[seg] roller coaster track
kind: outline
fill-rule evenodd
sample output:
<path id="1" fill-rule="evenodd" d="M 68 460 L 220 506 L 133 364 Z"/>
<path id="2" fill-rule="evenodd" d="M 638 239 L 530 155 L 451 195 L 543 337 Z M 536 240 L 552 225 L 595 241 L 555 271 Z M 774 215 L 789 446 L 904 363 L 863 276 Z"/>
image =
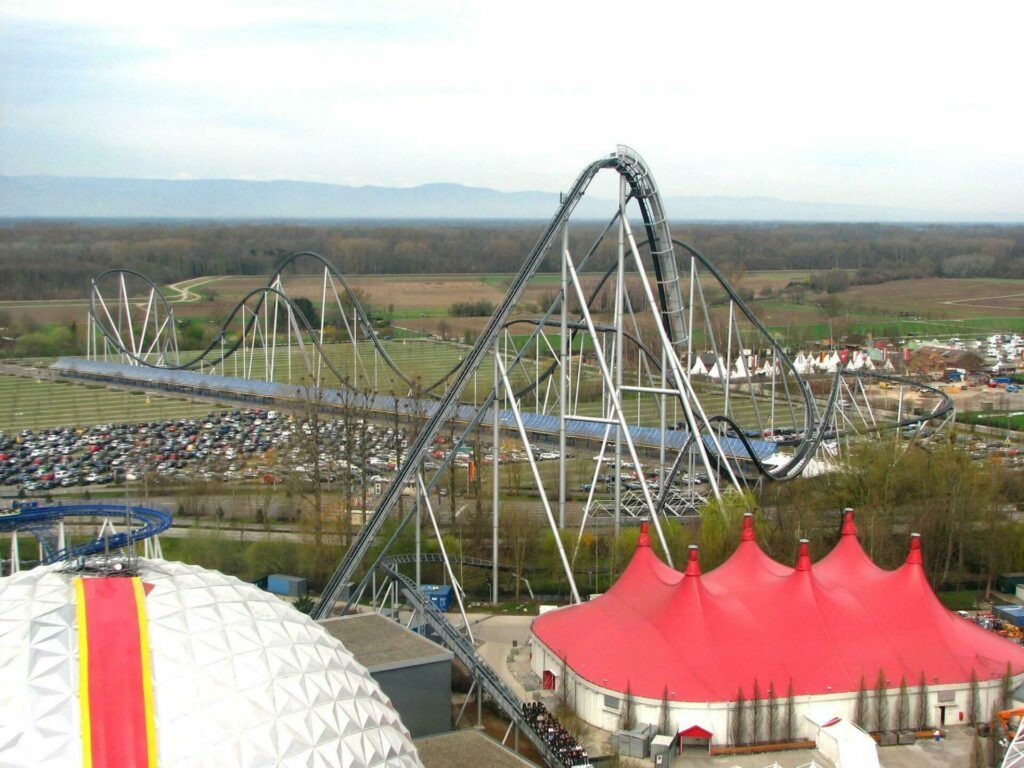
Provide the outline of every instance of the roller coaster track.
<path id="1" fill-rule="evenodd" d="M 301 331 L 330 371 L 343 383 L 353 385 L 338 369 L 325 352 L 308 320 L 288 295 L 277 287 L 284 270 L 301 260 L 312 260 L 320 265 L 341 284 L 353 307 L 360 327 L 388 368 L 413 390 L 413 383 L 392 358 L 376 334 L 369 319 L 344 275 L 327 259 L 316 253 L 305 251 L 290 255 L 278 264 L 265 287 L 254 289 L 238 301 L 209 344 L 188 360 L 174 364 L 153 362 L 148 357 L 125 347 L 123 339 L 112 329 L 113 321 L 104 303 L 96 301 L 95 286 L 106 278 L 130 275 L 145 282 L 152 292 L 151 302 L 160 301 L 166 317 L 173 318 L 173 309 L 157 285 L 140 273 L 124 269 L 107 270 L 93 279 L 94 295 L 90 312 L 100 331 L 127 358 L 140 365 L 171 370 L 193 370 L 202 365 L 217 366 L 237 352 L 244 341 L 246 330 L 226 348 L 217 349 L 218 342 L 253 297 L 258 299 L 245 325 L 248 330 L 254 322 L 264 302 L 273 298 L 291 310 L 297 336 Z M 709 422 L 731 429 L 742 444 L 752 465 L 761 476 L 771 480 L 787 480 L 798 475 L 824 441 L 835 437 L 835 430 L 831 428 L 837 397 L 831 392 L 820 418 L 808 385 L 781 346 L 714 264 L 698 250 L 680 240 L 670 239 L 671 243 L 686 252 L 711 274 L 747 319 L 769 343 L 780 367 L 788 369 L 799 388 L 804 410 L 804 433 L 789 461 L 783 466 L 768 466 L 760 459 L 740 425 L 727 415 L 710 416 Z M 922 425 L 929 420 L 942 418 L 954 410 L 952 400 L 943 392 L 905 377 L 842 369 L 841 376 L 888 382 L 925 391 L 939 401 L 931 412 L 864 429 L 865 433 Z M 671 266 L 662 258 L 655 260 L 656 275 L 675 275 L 665 281 L 659 277 L 659 292 L 681 302 L 674 258 Z M 637 337 L 624 331 L 624 338 L 643 354 L 652 368 L 660 370 L 660 359 Z M 552 362 L 541 375 L 515 392 L 519 399 L 535 390 L 557 370 L 557 362 Z M 557 327 L 558 323 L 549 318 L 561 299 L 557 299 L 543 319 L 514 319 L 506 321 L 502 329 L 520 323 Z M 663 223 L 656 195 L 647 195 L 651 206 L 644 218 L 660 227 Z M 461 361 L 420 392 L 426 395 L 449 380 L 465 363 Z M 592 290 L 588 302 L 590 306 L 615 270 L 614 263 L 603 274 Z M 568 325 L 571 340 L 586 327 L 582 322 L 574 321 Z M 681 311 L 661 310 L 664 318 L 681 318 Z M 681 323 L 676 323 L 674 339 L 684 333 Z M 600 332 L 613 332 L 612 326 L 597 325 Z M 838 390 L 840 378 L 837 374 L 832 390 Z M 651 246 L 649 239 L 638 244 L 641 248 Z M 101 308 L 110 323 L 102 322 Z M 649 173 L 639 175 L 650 183 Z M 639 182 L 634 189 L 643 189 Z"/>
<path id="2" fill-rule="evenodd" d="M 824 441 L 836 436 L 837 405 L 843 377 L 884 379 L 925 390 L 940 398 L 940 404 L 927 414 L 906 417 L 888 428 L 923 424 L 929 419 L 940 418 L 952 410 L 952 401 L 942 393 L 908 379 L 839 369 L 821 413 L 806 380 L 800 375 L 784 350 L 713 263 L 697 250 L 671 237 L 655 181 L 639 156 L 629 148 L 619 147 L 615 153 L 589 164 L 577 178 L 507 290 L 506 295 L 461 363 L 432 385 L 448 384 L 443 395 L 435 395 L 437 402 L 374 511 L 337 568 L 315 610 L 321 616 L 331 611 L 343 584 L 352 577 L 406 485 L 426 457 L 436 432 L 451 418 L 467 386 L 505 328 L 510 325 L 512 312 L 564 227 L 595 176 L 604 169 L 615 170 L 628 186 L 625 198 L 638 204 L 656 281 L 653 298 L 667 343 L 676 349 L 672 363 L 681 401 L 686 388 L 695 399 L 686 371 L 680 372 L 678 360 L 691 354 L 694 329 L 687 326 L 675 248 L 690 254 L 690 323 L 694 323 L 694 290 L 699 291 L 706 324 L 711 325 L 700 281 L 692 279 L 698 264 L 721 285 L 729 300 L 771 346 L 774 364 L 785 371 L 783 382 L 796 382 L 798 407 L 803 413 L 801 434 L 789 459 L 781 466 L 769 466 L 762 462 L 743 429 L 729 414 L 705 417 L 703 431 L 697 418 L 687 410 L 689 441 L 675 463 L 695 444 L 706 454 L 700 433 L 733 430 L 758 473 L 772 480 L 786 480 L 798 475 Z M 207 347 L 184 362 L 152 361 L 141 340 L 131 336 L 132 349 L 126 348 L 125 337 L 133 333 L 131 323 L 119 328 L 95 286 L 105 278 L 119 277 L 123 304 L 128 304 L 124 275 L 138 276 L 149 285 L 150 296 L 145 315 L 163 312 L 165 325 L 171 316 L 170 306 L 153 282 L 134 272 L 111 270 L 95 279 L 91 318 L 106 339 L 133 362 L 148 367 L 187 370 L 206 364 L 217 365 L 240 349 L 262 310 L 268 316 L 267 300 L 287 308 L 289 324 L 301 344 L 304 337 L 335 376 L 352 389 L 357 388 L 331 362 L 305 315 L 281 288 L 281 275 L 300 259 L 311 259 L 325 269 L 325 294 L 327 275 L 337 280 L 351 300 L 360 327 L 390 369 L 408 386 L 412 382 L 389 356 L 344 276 L 326 258 L 310 252 L 299 252 L 280 262 L 265 288 L 256 288 L 240 300 Z M 229 327 L 241 311 L 243 332 L 228 346 L 223 345 Z M 656 368 L 660 365 L 640 339 L 624 333 Z M 586 301 L 590 305 L 614 270 L 609 268 Z M 549 325 L 560 296 L 537 324 Z M 715 357 L 721 359 L 713 334 L 711 340 Z M 538 376 L 537 381 L 518 392 L 520 396 L 544 378 Z M 582 329 L 576 321 L 570 325 L 573 335 Z M 620 210 L 602 235 L 623 215 Z M 545 378 L 555 371 L 557 363 L 546 369 Z M 788 403 L 797 424 L 793 398 Z M 493 403 L 493 390 L 485 402 Z M 256 298 L 254 310 L 247 304 Z"/>
<path id="3" fill-rule="evenodd" d="M 93 503 L 59 505 L 39 505 L 31 503 L 0 514 L 0 532 L 7 533 L 24 530 L 36 536 L 43 545 L 43 565 L 128 547 L 134 543 L 157 535 L 168 529 L 173 518 L 170 513 L 142 506 Z M 64 519 L 85 517 L 126 520 L 131 523 L 127 530 L 78 544 L 58 548 L 50 547 L 45 532 Z"/>
<path id="4" fill-rule="evenodd" d="M 501 710 L 527 737 L 538 751 L 547 765 L 556 768 L 564 765 L 543 738 L 532 729 L 523 715 L 523 703 L 494 670 L 480 657 L 472 643 L 459 631 L 418 587 L 414 581 L 400 572 L 399 565 L 414 561 L 416 557 L 403 555 L 382 560 L 378 567 L 386 576 L 396 582 L 406 602 L 418 612 L 424 621 L 436 634 L 482 689 Z"/>
<path id="5" fill-rule="evenodd" d="M 687 252 L 710 272 L 747 319 L 771 343 L 775 359 L 791 371 L 801 389 L 806 411 L 806 432 L 791 460 L 781 467 L 774 469 L 766 467 L 757 456 L 743 430 L 735 421 L 726 416 L 714 416 L 711 420 L 729 425 L 743 444 L 750 459 L 764 476 L 774 480 L 787 480 L 797 476 L 824 440 L 835 437 L 835 433 L 830 427 L 840 392 L 839 381 L 844 376 L 883 381 L 925 390 L 939 401 L 929 414 L 908 417 L 886 425 L 883 429 L 890 430 L 923 424 L 930 420 L 942 418 L 956 410 L 953 401 L 945 392 L 905 377 L 871 372 L 849 370 L 842 366 L 837 372 L 821 418 L 816 418 L 816 407 L 809 387 L 775 337 L 756 315 L 746 302 L 730 284 L 714 263 L 698 250 L 679 240 L 674 243 Z M 881 431 L 882 427 L 872 427 L 864 432 Z"/>
<path id="6" fill-rule="evenodd" d="M 330 614 L 346 582 L 350 580 L 397 502 L 405 486 L 426 456 L 434 437 L 456 407 L 465 388 L 491 348 L 551 247 L 558 232 L 563 228 L 594 177 L 603 169 L 614 169 L 624 177 L 637 194 L 656 270 L 663 315 L 675 331 L 674 341 L 678 342 L 684 335 L 682 303 L 671 240 L 653 180 L 639 156 L 627 148 L 621 146 L 617 152 L 586 167 L 575 182 L 512 282 L 502 302 L 491 317 L 433 413 L 424 424 L 370 518 L 362 528 L 328 583 L 313 612 L 314 617 L 323 618 Z"/>
<path id="7" fill-rule="evenodd" d="M 841 377 L 887 382 L 924 391 L 937 400 L 932 410 L 924 414 L 907 416 L 895 422 L 864 428 L 863 433 L 891 431 L 911 426 L 920 426 L 932 420 L 944 418 L 956 409 L 948 394 L 936 388 L 906 377 L 870 371 L 854 371 L 844 367 L 838 369 L 822 415 L 818 416 L 815 400 L 806 381 L 799 373 L 782 346 L 710 259 L 697 249 L 678 239 L 672 239 L 673 244 L 686 252 L 711 274 L 748 320 L 769 343 L 780 366 L 789 369 L 799 386 L 805 410 L 805 433 L 790 461 L 780 467 L 769 467 L 762 462 L 743 429 L 736 421 L 725 415 L 711 416 L 708 421 L 730 427 L 744 447 L 748 459 L 761 475 L 771 480 L 787 480 L 797 477 L 823 441 L 834 438 L 837 434 L 831 426 L 838 396 Z M 660 371 L 662 361 L 639 339 L 624 331 L 624 337 L 644 354 L 651 366 Z M 553 361 L 537 379 L 515 394 L 520 397 L 530 392 L 555 373 L 558 363 Z M 607 269 L 591 292 L 589 303 L 593 302 L 615 270 L 614 264 Z M 516 319 L 506 325 L 522 323 L 556 326 L 556 322 L 548 319 Z M 569 323 L 570 340 L 586 327 L 581 322 Z M 673 478 L 678 470 L 678 462 L 669 476 Z M 599 330 L 614 331 L 612 327 L 604 328 L 599 326 Z M 649 242 L 641 242 L 639 247 L 647 246 Z"/>
<path id="8" fill-rule="evenodd" d="M 444 563 L 444 556 L 438 553 L 422 553 L 417 557 L 414 553 L 390 556 L 386 559 L 388 563 L 395 566 L 414 563 L 418 560 L 421 562 Z M 449 557 L 449 562 L 453 565 L 459 564 L 467 566 L 491 570 L 495 565 L 493 561 L 480 558 L 462 556 L 464 557 Z M 529 571 L 544 571 L 546 567 L 525 565 L 520 568 L 515 566 L 499 564 L 497 565 L 499 571 L 514 572 L 518 570 Z M 591 569 L 603 574 L 611 571 L 611 565 L 595 569 Z"/>
<path id="9" fill-rule="evenodd" d="M 183 362 L 153 362 L 148 355 L 127 347 L 105 303 L 97 300 L 98 295 L 97 287 L 104 279 L 126 275 L 142 280 L 149 286 L 154 298 L 164 308 L 165 316 L 173 321 L 173 306 L 157 285 L 146 276 L 130 269 L 110 269 L 92 279 L 93 291 L 90 314 L 95 326 L 120 354 L 140 366 L 173 370 L 195 370 L 202 365 L 213 366 L 219 365 L 240 350 L 247 333 L 251 332 L 264 303 L 272 296 L 290 310 L 290 314 L 305 333 L 322 360 L 341 382 L 347 378 L 333 365 L 303 312 L 285 292 L 275 287 L 283 271 L 300 259 L 312 259 L 320 264 L 342 284 L 356 311 L 360 326 L 388 367 L 408 386 L 413 387 L 413 383 L 393 360 L 377 336 L 370 321 L 343 274 L 328 260 L 316 253 L 305 251 L 290 255 L 277 266 L 266 286 L 252 290 L 236 303 L 208 344 Z M 254 297 L 258 298 L 238 338 L 221 350 L 218 346 L 239 314 L 248 308 L 248 301 Z M 444 382 L 444 377 L 429 388 L 433 388 Z"/>

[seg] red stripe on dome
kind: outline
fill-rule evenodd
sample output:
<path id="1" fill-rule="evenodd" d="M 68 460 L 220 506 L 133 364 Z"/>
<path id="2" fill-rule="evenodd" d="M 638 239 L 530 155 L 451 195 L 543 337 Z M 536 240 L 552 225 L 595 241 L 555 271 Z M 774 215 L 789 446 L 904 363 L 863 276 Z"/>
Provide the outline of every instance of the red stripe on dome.
<path id="1" fill-rule="evenodd" d="M 148 650 L 142 647 L 143 628 L 139 627 L 144 615 L 139 606 L 140 592 L 135 585 L 137 579 L 121 577 L 80 579 L 78 594 L 83 603 L 78 613 L 85 621 L 84 644 L 80 655 L 86 667 L 83 676 L 87 687 L 82 696 L 83 724 L 88 723 L 89 733 L 82 736 L 87 751 L 84 762 L 94 768 L 156 768 L 150 764 L 151 715 L 147 703 Z"/>

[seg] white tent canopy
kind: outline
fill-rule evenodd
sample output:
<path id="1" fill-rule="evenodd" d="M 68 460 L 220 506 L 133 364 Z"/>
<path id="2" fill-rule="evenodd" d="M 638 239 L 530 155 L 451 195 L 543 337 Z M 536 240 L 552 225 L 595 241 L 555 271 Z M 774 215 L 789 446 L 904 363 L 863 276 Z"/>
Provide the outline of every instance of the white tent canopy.
<path id="1" fill-rule="evenodd" d="M 805 718 L 816 726 L 816 747 L 835 764 L 836 768 L 879 768 L 877 745 L 874 739 L 852 722 L 841 717 L 821 717 L 809 714 Z"/>

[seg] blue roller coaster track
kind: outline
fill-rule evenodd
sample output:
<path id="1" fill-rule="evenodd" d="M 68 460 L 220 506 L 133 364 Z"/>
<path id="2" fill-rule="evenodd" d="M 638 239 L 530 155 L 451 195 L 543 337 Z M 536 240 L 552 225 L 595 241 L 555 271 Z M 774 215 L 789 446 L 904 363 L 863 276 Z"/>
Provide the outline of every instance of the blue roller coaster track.
<path id="1" fill-rule="evenodd" d="M 143 506 L 99 503 L 84 503 L 45 505 L 30 502 L 0 513 L 0 533 L 28 532 L 32 534 L 40 543 L 43 555 L 41 564 L 48 564 L 125 548 L 131 545 L 162 533 L 170 527 L 173 516 L 167 512 Z M 126 530 L 84 542 L 62 547 L 55 546 L 54 526 L 70 518 L 101 518 L 107 520 L 118 519 L 127 521 Z"/>

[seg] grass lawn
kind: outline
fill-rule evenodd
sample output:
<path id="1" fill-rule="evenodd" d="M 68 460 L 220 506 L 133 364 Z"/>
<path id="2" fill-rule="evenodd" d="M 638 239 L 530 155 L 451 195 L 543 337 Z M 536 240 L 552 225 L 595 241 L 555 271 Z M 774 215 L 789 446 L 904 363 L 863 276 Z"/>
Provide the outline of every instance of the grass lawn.
<path id="1" fill-rule="evenodd" d="M 938 592 L 937 596 L 945 607 L 950 610 L 973 610 L 976 606 L 976 599 L 977 593 L 973 591 L 949 591 L 945 592 Z"/>
<path id="2" fill-rule="evenodd" d="M 957 421 L 1004 429 L 1009 429 L 1019 431 L 1024 431 L 1024 412 L 1015 411 L 1013 412 L 966 412 L 957 414 Z"/>
<path id="3" fill-rule="evenodd" d="M 183 418 L 204 415 L 212 408 L 210 404 L 150 394 L 68 382 L 35 380 L 16 376 L 0 375 L 0 431 L 11 433 L 29 428 L 34 429 L 62 426 L 82 426 L 111 421 L 145 421 L 173 418 Z"/>

